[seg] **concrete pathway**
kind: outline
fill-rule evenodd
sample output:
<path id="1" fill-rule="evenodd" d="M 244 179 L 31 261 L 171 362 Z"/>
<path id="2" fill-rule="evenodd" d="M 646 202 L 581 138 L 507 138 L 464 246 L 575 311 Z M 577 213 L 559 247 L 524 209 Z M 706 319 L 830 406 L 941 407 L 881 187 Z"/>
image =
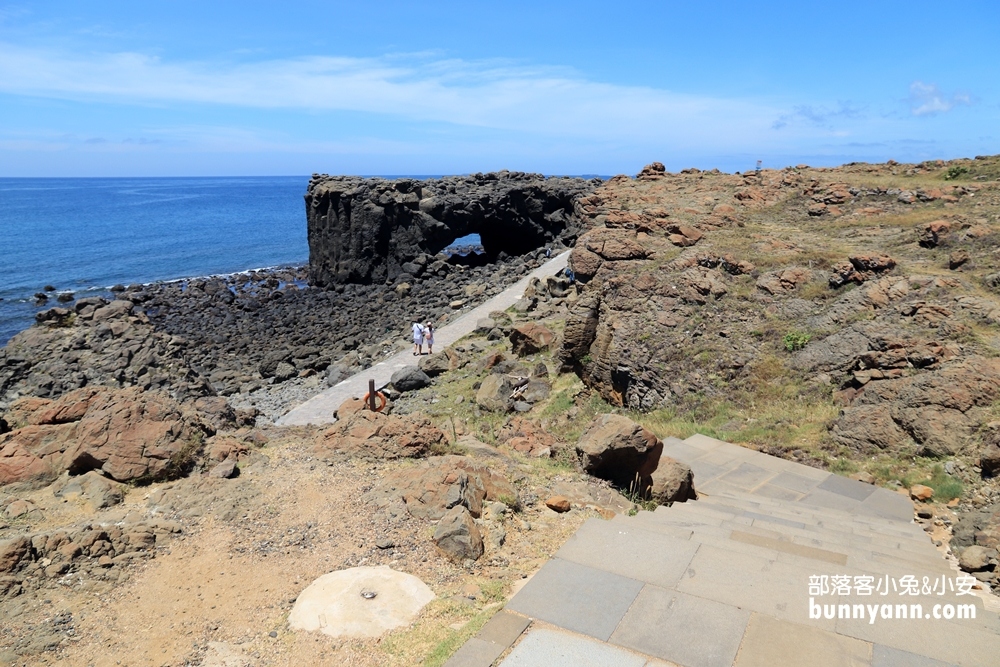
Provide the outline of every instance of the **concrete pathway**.
<path id="1" fill-rule="evenodd" d="M 354 397 L 361 398 L 368 390 L 368 381 L 374 378 L 376 387 L 381 388 L 387 385 L 393 373 L 402 368 L 416 364 L 417 360 L 409 348 L 353 376 L 322 392 L 291 410 L 277 421 L 279 425 L 325 424 L 335 422 L 333 414 L 346 399 Z M 570 251 L 566 251 L 540 266 L 509 288 L 435 331 L 435 346 L 442 350 L 473 331 L 479 319 L 487 317 L 490 312 L 506 310 L 520 299 L 530 280 L 535 277 L 541 278 L 554 275 L 567 266 Z"/>
<path id="2" fill-rule="evenodd" d="M 960 595 L 955 588 L 961 577 L 914 522 L 911 502 L 903 495 L 698 435 L 684 440 L 666 439 L 664 454 L 687 463 L 693 468 L 700 499 L 626 517 L 587 521 L 507 604 L 498 625 L 509 629 L 503 634 L 488 626 L 453 656 L 446 667 L 488 667 L 513 645 L 499 667 L 639 666 L 726 667 L 800 666 L 941 667 L 947 665 L 994 667 L 1000 663 L 1000 617 L 976 595 Z M 946 618 L 961 605 L 971 605 L 976 618 Z M 904 594 L 910 581 L 917 583 L 916 595 Z"/>

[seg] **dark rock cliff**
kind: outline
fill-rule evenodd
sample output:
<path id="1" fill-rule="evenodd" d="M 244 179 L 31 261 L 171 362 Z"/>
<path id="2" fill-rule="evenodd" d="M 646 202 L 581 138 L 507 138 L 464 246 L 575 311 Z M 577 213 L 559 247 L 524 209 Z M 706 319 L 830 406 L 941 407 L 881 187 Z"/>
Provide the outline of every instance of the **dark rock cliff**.
<path id="1" fill-rule="evenodd" d="M 419 275 L 434 256 L 458 237 L 478 232 L 489 261 L 520 255 L 555 241 L 569 246 L 581 231 L 575 206 L 579 195 L 590 193 L 599 182 L 574 178 L 544 177 L 540 175 L 501 171 L 494 173 L 426 180 L 314 176 L 305 195 L 310 253 L 310 281 L 320 287 L 340 283 L 376 283 Z"/>

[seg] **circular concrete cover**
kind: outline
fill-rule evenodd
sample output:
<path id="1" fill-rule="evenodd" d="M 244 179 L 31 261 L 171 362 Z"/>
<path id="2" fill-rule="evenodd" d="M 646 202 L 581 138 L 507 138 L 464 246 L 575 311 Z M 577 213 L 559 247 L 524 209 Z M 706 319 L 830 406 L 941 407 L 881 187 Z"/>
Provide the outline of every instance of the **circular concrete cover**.
<path id="1" fill-rule="evenodd" d="M 358 567 L 329 573 L 312 582 L 298 597 L 289 616 L 289 625 L 292 630 L 319 631 L 331 636 L 365 638 L 377 637 L 388 631 L 411 622 L 423 607 L 435 597 L 431 590 L 417 577 L 384 567 Z"/>

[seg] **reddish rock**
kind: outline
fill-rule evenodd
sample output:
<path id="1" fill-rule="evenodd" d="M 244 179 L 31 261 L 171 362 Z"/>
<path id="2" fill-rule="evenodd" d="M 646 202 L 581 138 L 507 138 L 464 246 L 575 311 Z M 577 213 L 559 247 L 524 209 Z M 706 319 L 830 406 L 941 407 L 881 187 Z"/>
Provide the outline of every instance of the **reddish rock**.
<path id="1" fill-rule="evenodd" d="M 877 277 L 893 269 L 896 265 L 895 259 L 887 255 L 861 255 L 848 258 L 848 262 L 841 263 L 834 266 L 832 274 L 829 280 L 831 287 L 840 287 L 850 282 L 859 284 Z"/>
<path id="2" fill-rule="evenodd" d="M 0 542 L 0 573 L 7 573 L 17 571 L 20 562 L 30 556 L 32 547 L 31 542 L 27 537 L 21 536 Z"/>
<path id="3" fill-rule="evenodd" d="M 949 270 L 957 270 L 969 262 L 970 256 L 968 252 L 964 250 L 956 250 L 949 255 Z"/>
<path id="4" fill-rule="evenodd" d="M 549 498 L 545 501 L 545 505 L 554 511 L 561 513 L 568 512 L 571 508 L 571 503 L 565 496 L 557 495 Z"/>
<path id="5" fill-rule="evenodd" d="M 362 398 L 356 397 L 351 397 L 342 402 L 336 412 L 337 419 L 340 420 L 344 419 L 358 412 L 368 409 L 368 404 Z"/>
<path id="6" fill-rule="evenodd" d="M 376 459 L 412 458 L 425 456 L 435 447 L 444 446 L 445 434 L 427 419 L 413 415 L 399 416 L 362 410 L 348 416 L 323 433 L 314 450 L 321 455 L 337 452 L 354 456 Z"/>
<path id="7" fill-rule="evenodd" d="M 133 388 L 113 389 L 100 387 L 75 390 L 54 401 L 38 402 L 36 398 L 31 401 L 36 410 L 27 415 L 28 425 L 0 436 L 0 485 L 67 470 L 75 474 L 98 468 L 114 480 L 123 481 L 139 478 L 158 478 L 178 469 L 196 452 L 203 425 L 183 415 L 175 402 L 162 395 Z M 15 406 L 14 413 L 23 413 L 24 406 Z"/>
<path id="8" fill-rule="evenodd" d="M 938 220 L 927 224 L 920 234 L 918 242 L 922 247 L 929 248 L 936 247 L 941 241 L 943 237 L 950 233 L 951 229 L 951 224 L 943 220 Z"/>
<path id="9" fill-rule="evenodd" d="M 727 254 L 720 256 L 703 255 L 697 258 L 696 262 L 700 266 L 708 268 L 719 268 L 732 275 L 746 275 L 752 273 L 756 268 L 754 264 L 745 260 L 738 260 L 732 255 Z"/>
<path id="10" fill-rule="evenodd" d="M 726 204 L 719 204 L 714 207 L 713 212 L 714 215 L 725 218 L 734 218 L 737 210 L 732 205 Z"/>
<path id="11" fill-rule="evenodd" d="M 812 276 L 812 272 L 807 269 L 800 267 L 791 267 L 777 271 L 768 273 L 761 276 L 756 283 L 757 287 L 773 295 L 781 294 L 785 292 L 793 290 L 809 281 Z"/>
<path id="12" fill-rule="evenodd" d="M 663 178 L 665 175 L 665 167 L 662 163 L 654 162 L 645 166 L 636 177 L 637 180 L 657 180 Z"/>
<path id="13" fill-rule="evenodd" d="M 668 240 L 675 245 L 683 247 L 688 247 L 694 245 L 704 236 L 702 232 L 692 227 L 685 225 L 678 225 L 672 224 L 667 227 Z"/>
<path id="14" fill-rule="evenodd" d="M 512 351 L 519 356 L 523 356 L 540 352 L 549 348 L 555 340 L 555 334 L 543 325 L 532 322 L 517 325 L 511 332 L 509 339 L 512 345 Z"/>
<path id="15" fill-rule="evenodd" d="M 556 444 L 556 439 L 539 425 L 531 420 L 520 417 L 514 417 L 505 424 L 498 435 L 498 441 L 525 455 L 536 457 L 550 456 L 552 447 Z"/>
<path id="16" fill-rule="evenodd" d="M 910 497 L 914 500 L 921 501 L 925 501 L 929 500 L 933 497 L 934 493 L 933 489 L 927 486 L 919 484 L 915 484 L 910 487 Z"/>
<path id="17" fill-rule="evenodd" d="M 579 279 L 588 280 L 595 275 L 605 261 L 617 261 L 647 258 L 649 252 L 645 246 L 639 242 L 635 230 L 612 229 L 601 227 L 587 232 L 577 242 L 570 256 L 570 266 Z"/>

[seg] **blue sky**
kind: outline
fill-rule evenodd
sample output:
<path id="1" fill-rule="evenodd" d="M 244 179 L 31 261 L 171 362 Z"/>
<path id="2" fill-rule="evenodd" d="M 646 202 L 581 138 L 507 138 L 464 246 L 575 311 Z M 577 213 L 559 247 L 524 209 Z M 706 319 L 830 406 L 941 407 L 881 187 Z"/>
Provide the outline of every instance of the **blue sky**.
<path id="1" fill-rule="evenodd" d="M 768 166 L 960 157 L 1000 153 L 1000 75 L 996 45 L 1000 14 L 999 2 L 672 2 L 405 2 L 101 2 L 0 2 L 0 176 L 271 175 L 321 172 L 363 174 L 437 174 L 512 169 L 558 174 L 631 174 L 655 159 L 675 170 L 689 166 L 743 171 L 760 159 Z"/>

